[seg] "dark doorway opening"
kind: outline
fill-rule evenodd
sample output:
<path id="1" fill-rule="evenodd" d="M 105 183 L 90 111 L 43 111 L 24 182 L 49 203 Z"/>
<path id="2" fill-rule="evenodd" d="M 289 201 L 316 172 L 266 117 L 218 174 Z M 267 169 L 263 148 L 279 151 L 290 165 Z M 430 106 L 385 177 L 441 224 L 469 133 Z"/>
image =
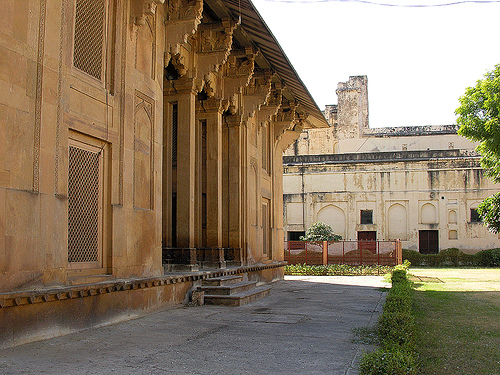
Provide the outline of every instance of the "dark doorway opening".
<path id="1" fill-rule="evenodd" d="M 290 241 L 300 241 L 300 237 L 303 236 L 305 236 L 305 232 L 303 231 L 288 231 L 287 234 L 287 240 Z"/>
<path id="2" fill-rule="evenodd" d="M 438 230 L 419 230 L 419 252 L 422 254 L 437 254 L 439 251 Z"/>
<path id="3" fill-rule="evenodd" d="M 377 241 L 376 231 L 359 231 L 357 232 L 358 240 L 358 248 L 361 250 L 368 250 L 373 253 L 375 254 L 376 252 L 376 239 Z"/>

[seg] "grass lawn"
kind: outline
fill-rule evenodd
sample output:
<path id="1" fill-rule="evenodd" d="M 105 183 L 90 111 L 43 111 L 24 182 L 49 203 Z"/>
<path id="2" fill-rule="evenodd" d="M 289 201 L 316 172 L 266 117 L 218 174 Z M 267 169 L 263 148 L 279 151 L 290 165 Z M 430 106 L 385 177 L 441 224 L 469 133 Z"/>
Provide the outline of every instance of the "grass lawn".
<path id="1" fill-rule="evenodd" d="M 417 332 L 417 352 L 422 363 L 420 374 L 446 374 L 455 375 L 500 374 L 500 269 L 420 269 L 412 268 L 408 271 L 415 283 L 414 304 Z"/>

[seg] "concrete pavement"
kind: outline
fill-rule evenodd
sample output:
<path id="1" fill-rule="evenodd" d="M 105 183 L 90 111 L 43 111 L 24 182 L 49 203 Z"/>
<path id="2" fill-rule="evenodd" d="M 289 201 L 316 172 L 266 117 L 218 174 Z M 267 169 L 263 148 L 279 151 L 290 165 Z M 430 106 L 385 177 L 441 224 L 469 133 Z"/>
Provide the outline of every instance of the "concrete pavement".
<path id="1" fill-rule="evenodd" d="M 357 362 L 364 351 L 372 350 L 371 346 L 357 342 L 353 329 L 374 325 L 381 311 L 385 293 L 381 288 L 391 287 L 378 276 L 321 276 L 317 277 L 287 276 L 285 281 L 273 284 L 271 296 L 241 307 L 201 306 L 176 308 L 157 312 L 124 322 L 12 348 L 0 350 L 0 374 L 195 374 L 199 375 L 220 374 L 330 374 L 357 375 Z"/>

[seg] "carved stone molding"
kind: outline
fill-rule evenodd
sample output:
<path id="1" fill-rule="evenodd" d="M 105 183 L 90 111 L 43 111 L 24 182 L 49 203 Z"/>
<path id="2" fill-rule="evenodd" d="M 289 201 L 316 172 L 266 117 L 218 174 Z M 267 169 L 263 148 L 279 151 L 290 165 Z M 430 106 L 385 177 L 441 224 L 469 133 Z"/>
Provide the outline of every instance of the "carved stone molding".
<path id="1" fill-rule="evenodd" d="M 140 26 L 145 25 L 147 16 L 150 15 L 155 15 L 157 8 L 158 4 L 163 4 L 166 0 L 133 0 L 131 4 L 131 16 L 134 21 L 134 25 Z"/>
<path id="2" fill-rule="evenodd" d="M 47 0 L 40 0 L 40 12 L 38 28 L 37 62 L 36 65 L 36 87 L 35 100 L 34 137 L 33 160 L 33 181 L 32 188 L 33 192 L 39 193 L 40 163 L 41 133 L 42 119 L 42 107 L 44 60 L 45 37 L 46 21 L 46 16 Z"/>
<path id="3" fill-rule="evenodd" d="M 208 98 L 205 100 L 198 100 L 196 104 L 196 111 L 201 114 L 204 113 L 214 113 L 218 112 L 222 114 L 224 112 L 227 110 L 227 106 L 224 102 L 223 100 L 215 98 Z"/>
<path id="4" fill-rule="evenodd" d="M 194 94 L 197 92 L 194 79 L 188 77 L 184 77 L 173 81 L 164 81 L 164 96 L 183 94 L 190 94 L 188 93 Z"/>
<path id="5" fill-rule="evenodd" d="M 243 116 L 241 114 L 237 114 L 231 115 L 233 114 L 227 114 L 225 117 L 225 123 L 230 127 L 241 126 L 244 122 Z"/>

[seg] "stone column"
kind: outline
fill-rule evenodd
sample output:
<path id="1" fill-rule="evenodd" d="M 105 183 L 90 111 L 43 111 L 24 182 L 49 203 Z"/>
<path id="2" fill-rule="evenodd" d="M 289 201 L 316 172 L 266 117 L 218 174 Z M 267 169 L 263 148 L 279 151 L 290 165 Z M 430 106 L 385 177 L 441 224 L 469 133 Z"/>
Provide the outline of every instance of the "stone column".
<path id="1" fill-rule="evenodd" d="M 227 170 L 227 176 L 228 180 L 227 187 L 227 205 L 228 209 L 227 216 L 227 237 L 228 241 L 227 246 L 231 248 L 236 248 L 241 249 L 243 245 L 241 236 L 242 232 L 242 196 L 241 192 L 242 186 L 242 170 L 241 166 L 242 152 L 242 140 L 241 115 L 233 115 L 231 116 L 226 116 L 227 128 Z"/>
<path id="2" fill-rule="evenodd" d="M 195 214 L 196 158 L 196 118 L 195 114 L 196 92 L 192 79 L 187 78 L 183 78 L 175 81 L 175 90 L 169 90 L 169 101 L 176 101 L 178 106 L 177 143 L 177 221 L 176 229 L 177 233 L 177 247 L 187 248 L 191 248 L 195 246 L 195 237 L 196 231 Z"/>
<path id="3" fill-rule="evenodd" d="M 206 119 L 207 123 L 206 145 L 207 149 L 206 160 L 206 172 L 207 186 L 206 190 L 207 223 L 207 247 L 218 248 L 222 248 L 222 201 L 223 197 L 222 192 L 222 160 L 223 156 L 222 151 L 222 109 L 221 101 L 217 99 L 209 99 L 205 104 L 207 111 Z"/>

